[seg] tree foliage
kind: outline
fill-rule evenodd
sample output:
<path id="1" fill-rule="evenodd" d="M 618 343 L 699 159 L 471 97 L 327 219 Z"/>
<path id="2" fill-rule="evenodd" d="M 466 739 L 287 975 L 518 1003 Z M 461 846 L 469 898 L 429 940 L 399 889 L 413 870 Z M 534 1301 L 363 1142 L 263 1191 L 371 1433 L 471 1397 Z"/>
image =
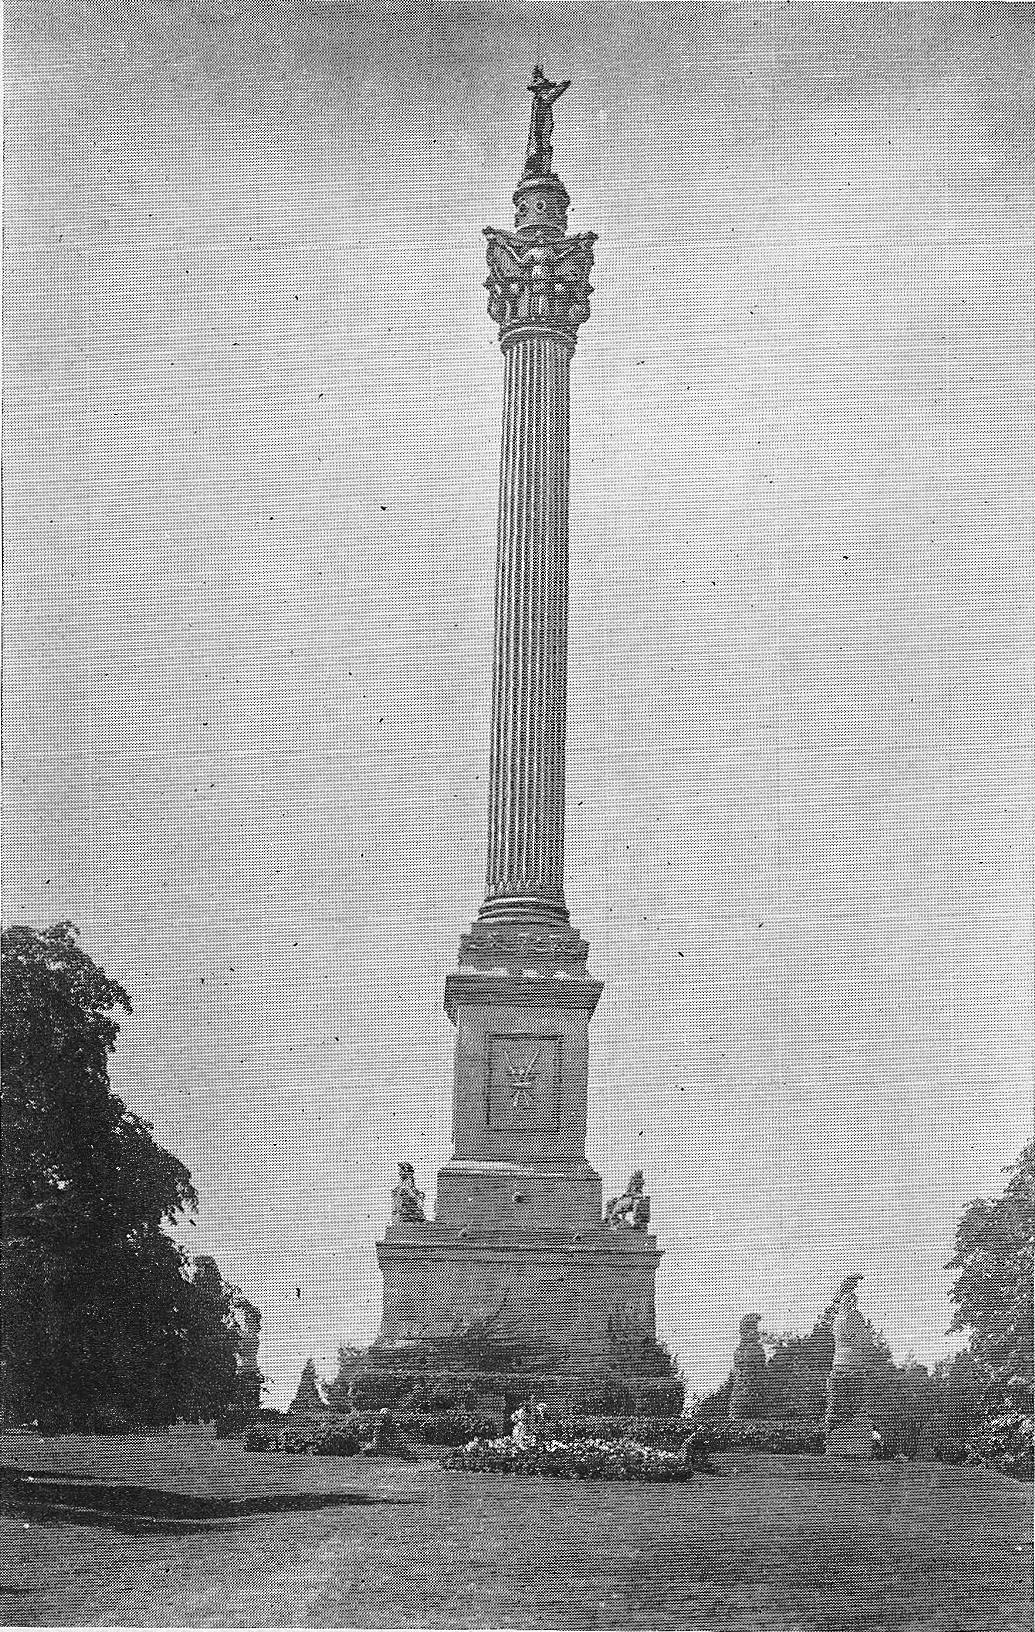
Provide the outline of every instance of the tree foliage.
<path id="1" fill-rule="evenodd" d="M 323 1387 L 327 1405 L 332 1411 L 345 1412 L 351 1408 L 350 1390 L 352 1379 L 358 1368 L 365 1353 L 364 1349 L 355 1345 L 343 1344 L 338 1347 L 337 1358 L 337 1372 L 335 1378 Z"/>
<path id="2" fill-rule="evenodd" d="M 1033 1477 L 1033 1383 L 1035 1376 L 1033 1357 L 1033 1275 L 1035 1271 L 1035 1141 L 1031 1141 L 1007 1171 L 1008 1181 L 1003 1195 L 992 1201 L 977 1199 L 969 1205 L 958 1225 L 954 1255 L 947 1267 L 957 1273 L 950 1295 L 954 1310 L 951 1329 L 968 1332 L 968 1354 L 984 1387 L 985 1417 L 970 1446 L 971 1459 L 999 1467 L 1017 1477 Z"/>
<path id="3" fill-rule="evenodd" d="M 1035 1270 L 1035 1141 L 1030 1142 L 1010 1169 L 1005 1192 L 994 1201 L 976 1200 L 968 1206 L 957 1229 L 955 1252 L 947 1267 L 958 1274 L 949 1297 L 955 1309 L 951 1329 L 969 1331 L 969 1353 L 985 1371 L 1003 1400 L 1031 1399 L 1033 1368 L 1033 1274 Z"/>
<path id="4" fill-rule="evenodd" d="M 236 1288 L 224 1282 L 215 1261 L 211 1257 L 199 1256 L 195 1261 L 189 1288 L 188 1306 L 193 1330 L 184 1351 L 178 1384 L 179 1414 L 191 1422 L 220 1417 L 237 1398 L 238 1386 L 237 1364 L 241 1336 L 234 1313 L 243 1300 Z"/>
<path id="5" fill-rule="evenodd" d="M 310 1356 L 303 1367 L 294 1399 L 288 1409 L 290 1413 L 324 1412 L 327 1408 L 326 1403 L 322 1396 L 318 1382 L 314 1359 Z"/>
<path id="6" fill-rule="evenodd" d="M 82 949 L 75 927 L 65 921 L 41 932 L 17 925 L 2 934 L 3 1150 L 2 1154 L 4 1307 L 3 1400 L 7 1418 L 66 1428 L 161 1422 L 194 1409 L 217 1410 L 226 1387 L 232 1388 L 236 1352 L 225 1290 L 210 1259 L 190 1275 L 186 1258 L 165 1228 L 197 1205 L 188 1169 L 154 1140 L 149 1124 L 129 1110 L 109 1086 L 108 1063 L 119 1033 L 118 1012 L 131 1013 L 129 996 Z"/>

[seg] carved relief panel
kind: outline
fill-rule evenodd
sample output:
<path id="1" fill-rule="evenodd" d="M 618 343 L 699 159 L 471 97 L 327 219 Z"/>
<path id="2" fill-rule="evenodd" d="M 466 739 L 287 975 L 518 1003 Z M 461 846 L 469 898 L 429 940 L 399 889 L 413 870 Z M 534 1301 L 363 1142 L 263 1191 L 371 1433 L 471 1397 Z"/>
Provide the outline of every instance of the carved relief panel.
<path id="1" fill-rule="evenodd" d="M 557 1132 L 558 1127 L 558 1097 L 560 1081 L 560 1040 L 557 1036 L 488 1034 L 486 1038 L 486 1126 L 493 1131 Z"/>

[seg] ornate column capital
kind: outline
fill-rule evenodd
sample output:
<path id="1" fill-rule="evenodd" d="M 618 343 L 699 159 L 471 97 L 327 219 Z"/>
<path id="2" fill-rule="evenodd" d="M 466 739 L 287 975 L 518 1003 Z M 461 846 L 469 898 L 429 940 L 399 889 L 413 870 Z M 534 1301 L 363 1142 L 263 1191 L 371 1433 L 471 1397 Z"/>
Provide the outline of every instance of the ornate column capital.
<path id="1" fill-rule="evenodd" d="M 498 324 L 501 346 L 527 332 L 551 332 L 574 348 L 578 327 L 590 317 L 589 297 L 593 290 L 589 281 L 596 235 L 590 232 L 569 238 L 557 235 L 556 230 L 547 227 L 512 231 L 483 228 L 487 243 L 489 315 Z"/>

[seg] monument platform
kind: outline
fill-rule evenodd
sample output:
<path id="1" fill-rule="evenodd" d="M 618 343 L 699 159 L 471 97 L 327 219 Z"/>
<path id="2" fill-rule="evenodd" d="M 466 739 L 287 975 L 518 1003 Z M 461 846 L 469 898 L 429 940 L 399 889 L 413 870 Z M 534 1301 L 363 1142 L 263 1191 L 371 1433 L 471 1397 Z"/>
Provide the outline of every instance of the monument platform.
<path id="1" fill-rule="evenodd" d="M 376 1250 L 384 1281 L 383 1319 L 375 1350 L 452 1340 L 465 1329 L 499 1319 L 505 1330 L 519 1334 L 522 1344 L 560 1371 L 597 1369 L 614 1363 L 615 1336 L 633 1330 L 652 1338 L 655 1330 L 654 1277 L 661 1255 L 653 1236 L 634 1230 L 613 1231 L 597 1224 L 577 1232 L 543 1226 L 503 1229 L 473 1227 L 456 1230 L 434 1222 L 390 1225 Z"/>

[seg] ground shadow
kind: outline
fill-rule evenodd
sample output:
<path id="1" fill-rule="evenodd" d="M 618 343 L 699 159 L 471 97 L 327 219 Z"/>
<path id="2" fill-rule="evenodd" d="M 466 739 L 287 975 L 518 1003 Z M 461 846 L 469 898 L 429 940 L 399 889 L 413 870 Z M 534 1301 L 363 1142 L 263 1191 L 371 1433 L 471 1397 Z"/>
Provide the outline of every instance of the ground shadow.
<path id="1" fill-rule="evenodd" d="M 10 1514 L 111 1528 L 171 1533 L 199 1533 L 230 1528 L 224 1521 L 259 1515 L 315 1511 L 327 1508 L 378 1505 L 410 1505 L 422 1497 L 384 1497 L 364 1492 L 283 1492 L 244 1497 L 208 1495 L 89 1480 L 69 1481 L 47 1473 L 28 1475 L 22 1470 L 0 1467 L 0 1507 Z"/>

